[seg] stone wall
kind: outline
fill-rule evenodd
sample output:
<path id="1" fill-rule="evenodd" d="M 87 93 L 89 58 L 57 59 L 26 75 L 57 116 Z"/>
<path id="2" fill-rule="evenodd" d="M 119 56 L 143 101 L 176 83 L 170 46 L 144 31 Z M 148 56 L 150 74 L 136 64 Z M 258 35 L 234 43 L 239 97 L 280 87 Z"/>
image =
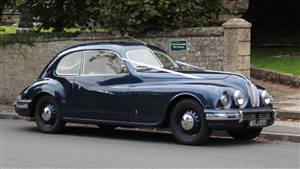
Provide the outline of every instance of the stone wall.
<path id="1" fill-rule="evenodd" d="M 176 59 L 201 67 L 214 70 L 229 70 L 244 74 L 249 77 L 250 71 L 250 67 L 248 67 L 250 59 L 246 59 L 241 64 L 239 54 L 242 53 L 245 58 L 250 57 L 250 45 L 245 45 L 246 42 L 241 43 L 239 37 L 244 33 L 248 35 L 248 32 L 242 31 L 237 27 L 240 25 L 234 22 L 234 28 L 230 28 L 228 23 L 225 29 L 221 27 L 197 28 L 187 28 L 178 30 L 171 32 L 163 32 L 155 34 L 150 34 L 137 38 L 146 42 L 160 47 L 166 50 Z M 34 81 L 47 63 L 60 51 L 68 47 L 75 45 L 89 42 L 110 41 L 132 41 L 122 37 L 118 37 L 107 34 L 91 33 L 89 34 L 82 34 L 76 37 L 62 38 L 46 38 L 39 37 L 35 39 L 32 45 L 18 43 L 4 46 L 0 46 L 0 103 L 9 103 L 13 102 L 18 93 L 27 85 Z M 187 43 L 187 51 L 170 51 L 170 42 L 175 40 L 185 40 Z M 238 22 L 245 23 L 246 21 L 242 20 L 238 20 Z M 230 30 L 230 37 L 228 37 L 228 33 L 225 32 Z M 226 39 L 230 38 L 230 41 L 224 39 L 224 33 Z M 233 62 L 234 58 L 238 60 L 238 62 Z M 230 63 L 230 68 L 226 65 Z M 247 28 L 242 28 L 243 31 Z M 237 47 L 242 44 L 242 47 Z"/>
<path id="2" fill-rule="evenodd" d="M 294 75 L 280 72 L 277 72 L 272 70 L 251 66 L 251 77 L 257 79 L 266 80 L 271 81 L 275 83 L 283 84 L 291 86 L 300 88 L 300 80 L 299 76 Z"/>
<path id="3" fill-rule="evenodd" d="M 246 75 L 248 78 L 250 75 L 250 64 L 251 36 L 250 32 L 251 26 L 251 24 L 242 19 L 236 18 L 238 19 L 232 19 L 223 24 L 224 32 L 224 50 L 226 61 L 224 69 L 228 71 L 241 73 L 242 74 Z"/>
<path id="4" fill-rule="evenodd" d="M 235 9 L 239 11 L 237 12 L 244 12 L 248 10 L 249 2 L 249 0 L 224 0 L 224 4 L 228 7 L 234 8 Z"/>

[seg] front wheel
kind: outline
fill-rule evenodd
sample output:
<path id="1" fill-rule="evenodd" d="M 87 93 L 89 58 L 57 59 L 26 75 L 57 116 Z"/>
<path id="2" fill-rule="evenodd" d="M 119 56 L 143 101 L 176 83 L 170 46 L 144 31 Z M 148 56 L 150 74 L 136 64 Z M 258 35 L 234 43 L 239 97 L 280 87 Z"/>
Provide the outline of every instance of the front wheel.
<path id="1" fill-rule="evenodd" d="M 227 133 L 236 140 L 250 140 L 256 138 L 261 133 L 262 129 L 263 128 L 256 128 L 254 129 L 242 129 L 236 130 L 238 129 L 232 130 L 227 130 Z"/>
<path id="2" fill-rule="evenodd" d="M 173 135 L 178 142 L 184 144 L 192 145 L 193 144 L 203 144 L 207 142 L 211 133 L 211 129 L 209 128 L 205 119 L 205 118 L 202 106 L 199 103 L 192 99 L 186 99 L 177 103 L 173 109 L 171 113 L 170 120 L 170 125 Z"/>
<path id="3" fill-rule="evenodd" d="M 65 124 L 61 119 L 60 110 L 58 105 L 53 97 L 47 96 L 42 96 L 38 101 L 36 105 L 35 112 L 35 120 L 38 127 L 41 132 L 50 133 L 54 133 L 58 132 L 63 128 Z"/>

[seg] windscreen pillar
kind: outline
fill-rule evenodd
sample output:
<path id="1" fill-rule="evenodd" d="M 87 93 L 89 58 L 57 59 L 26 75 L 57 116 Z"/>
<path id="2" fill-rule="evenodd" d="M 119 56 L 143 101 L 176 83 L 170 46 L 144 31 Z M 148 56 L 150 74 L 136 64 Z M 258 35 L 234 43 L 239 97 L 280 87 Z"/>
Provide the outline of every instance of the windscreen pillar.
<path id="1" fill-rule="evenodd" d="M 250 66 L 251 38 L 251 23 L 250 23 L 243 19 L 239 18 L 234 18 L 236 19 L 231 19 L 224 23 L 222 26 L 224 30 L 224 50 L 225 58 L 224 58 L 226 63 L 223 70 L 233 72 L 240 73 L 248 77 L 250 77 Z"/>

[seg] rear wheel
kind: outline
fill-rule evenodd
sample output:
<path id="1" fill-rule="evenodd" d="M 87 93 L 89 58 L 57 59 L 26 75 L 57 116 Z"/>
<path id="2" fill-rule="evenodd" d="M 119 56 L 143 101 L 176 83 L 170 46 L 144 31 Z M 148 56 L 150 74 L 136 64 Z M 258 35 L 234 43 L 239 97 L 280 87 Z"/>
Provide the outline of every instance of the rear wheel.
<path id="1" fill-rule="evenodd" d="M 170 125 L 173 135 L 178 142 L 184 144 L 203 144 L 207 142 L 211 133 L 211 129 L 208 126 L 204 116 L 203 109 L 199 103 L 192 99 L 186 99 L 177 103 L 173 109 L 170 119 Z"/>
<path id="2" fill-rule="evenodd" d="M 50 96 L 42 96 L 38 101 L 36 105 L 35 112 L 35 120 L 38 127 L 40 131 L 47 133 L 54 133 L 58 132 L 63 128 L 65 124 L 62 120 L 61 118 L 60 111 L 59 107 L 54 98 Z"/>
<path id="3" fill-rule="evenodd" d="M 253 129 L 247 129 L 231 130 L 227 130 L 227 133 L 232 137 L 237 140 L 250 140 L 256 138 L 261 133 L 262 129 L 263 128 L 257 128 Z"/>

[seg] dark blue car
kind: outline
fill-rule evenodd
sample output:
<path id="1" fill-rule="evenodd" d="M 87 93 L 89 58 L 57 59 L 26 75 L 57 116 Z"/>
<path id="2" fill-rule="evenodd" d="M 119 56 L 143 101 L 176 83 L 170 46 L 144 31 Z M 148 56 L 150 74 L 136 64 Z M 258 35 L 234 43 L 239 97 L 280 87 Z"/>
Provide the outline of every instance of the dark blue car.
<path id="1" fill-rule="evenodd" d="M 242 75 L 231 73 L 205 70 L 180 62 L 175 61 L 169 54 L 157 47 L 141 43 L 121 42 L 85 44 L 69 48 L 59 53 L 45 68 L 37 80 L 23 90 L 17 98 L 15 105 L 16 112 L 22 116 L 34 117 L 38 127 L 42 132 L 51 133 L 59 132 L 64 126 L 66 122 L 73 122 L 97 124 L 101 128 L 111 129 L 118 126 L 135 127 L 151 127 L 170 128 L 177 141 L 184 144 L 204 144 L 208 139 L 212 130 L 226 130 L 234 139 L 252 139 L 258 136 L 263 127 L 273 124 L 275 117 L 275 111 L 272 105 L 272 96 L 262 87 L 254 84 Z"/>

